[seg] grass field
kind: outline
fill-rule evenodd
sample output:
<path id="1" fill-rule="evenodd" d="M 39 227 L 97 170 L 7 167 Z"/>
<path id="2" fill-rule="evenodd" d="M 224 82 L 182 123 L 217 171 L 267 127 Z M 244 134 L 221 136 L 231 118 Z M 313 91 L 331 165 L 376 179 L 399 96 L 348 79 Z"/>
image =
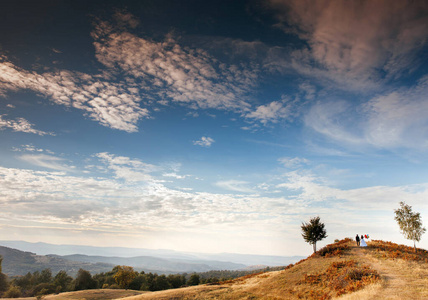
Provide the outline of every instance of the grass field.
<path id="1" fill-rule="evenodd" d="M 368 299 L 428 299 L 428 251 L 421 250 L 415 255 L 413 248 L 380 241 L 369 242 L 367 248 L 356 247 L 354 242 L 350 240 L 343 241 L 327 246 L 308 258 L 288 267 L 284 270 L 251 275 L 214 285 L 205 285 L 155 292 L 144 292 L 117 290 L 96 290 L 75 292 L 46 296 L 45 300 L 76 299 L 97 300 L 95 299 L 124 299 L 128 300 L 159 299 L 260 299 L 340 299 L 345 300 Z"/>

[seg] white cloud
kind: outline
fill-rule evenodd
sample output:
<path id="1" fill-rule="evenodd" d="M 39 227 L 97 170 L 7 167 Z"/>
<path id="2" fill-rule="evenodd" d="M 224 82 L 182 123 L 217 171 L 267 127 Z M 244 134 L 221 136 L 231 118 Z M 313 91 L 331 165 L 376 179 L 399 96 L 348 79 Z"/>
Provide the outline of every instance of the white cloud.
<path id="1" fill-rule="evenodd" d="M 308 100 L 313 100 L 315 97 L 316 91 L 316 87 L 311 84 L 307 82 L 306 82 L 299 84 L 299 89 L 304 92 L 304 98 Z"/>
<path id="2" fill-rule="evenodd" d="M 212 108 L 242 111 L 248 109 L 250 105 L 242 99 L 254 84 L 257 77 L 255 69 L 246 67 L 222 64 L 200 49 L 191 49 L 180 46 L 173 38 L 171 34 L 162 41 L 158 42 L 136 36 L 124 31 L 117 32 L 112 25 L 105 22 L 100 22 L 92 33 L 98 60 L 107 67 L 124 73 L 132 78 L 138 79 L 140 90 L 147 93 L 148 89 L 162 100 L 164 106 L 166 98 L 173 102 L 189 105 L 192 108 Z"/>
<path id="3" fill-rule="evenodd" d="M 119 81 L 119 82 L 110 81 L 99 76 L 92 76 L 82 73 L 63 70 L 56 72 L 50 72 L 39 74 L 21 69 L 8 62 L 4 57 L 0 57 L 0 94 L 4 95 L 8 91 L 17 91 L 23 89 L 29 89 L 41 94 L 57 104 L 82 110 L 90 117 L 105 126 L 134 133 L 137 129 L 136 123 L 139 119 L 150 116 L 148 110 L 139 106 L 141 99 L 138 93 L 132 90 L 132 83 Z"/>
<path id="4" fill-rule="evenodd" d="M 14 120 L 8 120 L 3 117 L 6 115 L 0 115 L 0 130 L 2 130 L 5 128 L 9 128 L 16 132 L 20 132 L 31 133 L 43 136 L 44 135 L 55 135 L 54 133 L 38 130 L 33 128 L 34 124 L 32 124 L 27 120 L 23 118 L 18 118 Z"/>
<path id="5" fill-rule="evenodd" d="M 257 76 L 257 68 L 253 66 L 235 65 L 227 65 L 218 61 L 200 49 L 192 49 L 181 46 L 169 35 L 159 42 L 139 37 L 126 31 L 127 26 L 136 27 L 139 23 L 131 14 L 124 12 L 116 12 L 115 17 L 117 24 L 112 24 L 102 21 L 97 22 L 92 33 L 97 58 L 105 67 L 100 74 L 87 74 L 65 70 L 44 73 L 40 74 L 22 69 L 9 62 L 6 57 L 0 55 L 0 95 L 5 96 L 9 91 L 32 90 L 57 104 L 82 110 L 87 116 L 105 126 L 129 132 L 137 132 L 139 120 L 150 117 L 148 106 L 155 111 L 159 110 L 158 104 L 164 107 L 170 102 L 182 104 L 192 109 L 204 109 L 211 108 L 229 110 L 242 113 L 249 110 L 250 104 L 245 99 L 256 82 Z"/>
<path id="6" fill-rule="evenodd" d="M 208 137 L 202 136 L 200 140 L 194 141 L 193 142 L 194 145 L 202 146 L 203 147 L 207 147 L 207 148 L 211 146 L 215 141 L 215 140 L 210 137 Z"/>
<path id="7" fill-rule="evenodd" d="M 200 193 L 168 188 L 155 180 L 142 185 L 131 181 L 124 181 L 119 168 L 124 167 L 136 172 L 146 172 L 139 169 L 151 169 L 138 160 L 106 153 L 98 154 L 110 168 L 108 170 L 117 178 L 111 179 L 97 177 L 71 176 L 63 172 L 52 172 L 0 167 L 0 203 L 2 207 L 2 226 L 20 226 L 24 223 L 46 232 L 55 227 L 63 234 L 78 230 L 81 238 L 87 238 L 90 230 L 98 232 L 92 241 L 103 239 L 107 236 L 117 240 L 123 234 L 129 235 L 154 232 L 157 236 L 152 238 L 155 244 L 169 232 L 177 236 L 186 233 L 190 235 L 217 235 L 233 231 L 232 239 L 242 235 L 262 236 L 266 238 L 266 231 L 272 239 L 285 235 L 291 239 L 298 235 L 301 222 L 311 215 L 320 215 L 325 220 L 332 238 L 347 236 L 355 228 L 360 228 L 380 238 L 384 235 L 400 236 L 393 226 L 392 210 L 403 199 L 424 215 L 428 212 L 426 201 L 428 194 L 428 184 L 395 187 L 379 186 L 346 190 L 329 186 L 323 178 L 319 178 L 308 172 L 295 171 L 285 174 L 285 180 L 276 186 L 289 196 L 267 197 L 253 194 L 239 195 L 208 193 Z M 216 183 L 225 188 L 243 193 L 250 193 L 249 183 L 245 181 L 235 180 Z M 376 230 L 381 224 L 388 224 L 389 227 Z M 306 246 L 302 240 L 299 249 L 304 251 Z M 255 185 L 266 189 L 265 184 Z M 197 242 L 189 238 L 190 243 Z M 376 217 L 371 213 L 376 211 Z"/>
<path id="8" fill-rule="evenodd" d="M 288 65 L 309 76 L 315 76 L 320 79 L 329 78 L 344 85 L 358 89 L 364 87 L 371 87 L 382 78 L 384 71 L 387 78 L 397 77 L 401 74 L 410 72 L 418 65 L 414 55 L 426 45 L 426 37 L 428 30 L 428 4 L 424 1 L 400 1 L 392 3 L 388 0 L 370 1 L 369 0 L 352 2 L 323 0 L 314 2 L 309 0 L 269 0 L 279 22 L 278 25 L 288 33 L 295 33 L 308 44 L 308 48 L 304 48 L 291 53 Z"/>
<path id="9" fill-rule="evenodd" d="M 324 178 L 318 177 L 308 171 L 293 171 L 285 174 L 287 181 L 277 185 L 277 187 L 297 191 L 297 193 L 294 198 L 306 203 L 317 202 L 324 203 L 325 207 L 334 206 L 339 209 L 349 210 L 374 211 L 389 211 L 392 213 L 393 209 L 400 201 L 404 201 L 415 204 L 427 211 L 428 207 L 425 198 L 428 194 L 428 184 L 422 184 L 398 186 L 394 187 L 388 186 L 373 186 L 346 190 L 329 186 Z"/>
<path id="10" fill-rule="evenodd" d="M 149 174 L 158 169 L 156 166 L 149 164 L 143 162 L 137 159 L 130 159 L 129 157 L 119 156 L 113 155 L 106 152 L 96 154 L 96 157 L 100 158 L 107 166 L 110 169 L 114 171 L 116 178 L 120 178 L 130 182 L 148 181 L 147 182 L 153 181 L 153 177 Z"/>
<path id="11" fill-rule="evenodd" d="M 46 152 L 50 154 L 55 154 L 55 153 L 48 149 L 45 149 L 37 148 L 33 145 L 31 144 L 27 144 L 25 145 L 21 145 L 21 147 L 20 148 L 14 147 L 13 146 L 12 151 L 21 152 Z"/>
<path id="12" fill-rule="evenodd" d="M 161 176 L 168 177 L 170 177 L 178 179 L 184 179 L 190 175 L 181 175 L 174 173 L 176 172 L 172 172 L 170 173 L 166 173 Z"/>
<path id="13" fill-rule="evenodd" d="M 363 105 L 364 110 L 367 115 L 367 122 L 365 125 L 365 137 L 368 143 L 381 148 L 391 148 L 400 147 L 420 149 L 428 149 L 428 76 L 425 76 L 416 87 L 409 89 L 396 91 L 375 97 Z"/>
<path id="14" fill-rule="evenodd" d="M 75 176 L 69 176 L 59 172 L 40 172 L 28 170 L 7 168 L 0 167 L 0 202 L 5 208 L 2 212 L 5 219 L 14 220 L 55 224 L 72 228 L 90 228 L 94 230 L 101 229 L 109 231 L 150 228 L 154 230 L 204 230 L 211 230 L 213 225 L 216 231 L 229 230 L 231 225 L 237 228 L 244 228 L 258 224 L 259 229 L 267 224 L 280 222 L 279 210 L 287 208 L 292 211 L 292 206 L 283 198 L 262 198 L 250 196 L 247 197 L 206 193 L 192 193 L 170 189 L 158 183 L 152 183 L 148 185 L 138 185 L 102 178 L 91 178 Z"/>
<path id="15" fill-rule="evenodd" d="M 423 77 L 415 87 L 397 90 L 379 95 L 362 104 L 356 106 L 350 103 L 343 101 L 319 102 L 312 106 L 304 118 L 305 124 L 324 136 L 345 146 L 358 146 L 365 147 L 370 146 L 383 149 L 391 149 L 402 148 L 424 150 L 428 149 L 428 97 L 428 77 Z"/>
<path id="16" fill-rule="evenodd" d="M 249 187 L 248 188 L 249 183 L 245 181 L 235 180 L 229 180 L 227 181 L 219 181 L 215 183 L 215 185 L 223 189 L 224 189 L 236 192 L 247 193 L 254 193 L 254 190 Z"/>
<path id="17" fill-rule="evenodd" d="M 335 141 L 338 141 L 353 145 L 364 144 L 364 140 L 361 136 L 361 130 L 359 130 L 358 126 L 355 127 L 351 126 L 353 122 L 359 122 L 355 120 L 356 118 L 356 109 L 348 103 L 344 101 L 338 101 L 332 102 L 318 102 L 310 108 L 309 112 L 304 117 L 305 124 L 321 134 Z M 348 127 L 343 125 L 348 124 Z"/>
<path id="18" fill-rule="evenodd" d="M 304 158 L 296 157 L 292 158 L 288 157 L 283 157 L 278 159 L 278 161 L 286 167 L 289 168 L 298 168 L 309 163 L 309 160 L 308 160 Z"/>
<path id="19" fill-rule="evenodd" d="M 49 155 L 43 154 L 27 154 L 19 156 L 19 160 L 20 159 L 34 165 L 45 168 L 61 171 L 71 171 L 73 167 L 67 166 L 69 165 L 64 164 L 64 159 L 57 157 Z"/>
<path id="20" fill-rule="evenodd" d="M 253 119 L 259 121 L 265 125 L 270 122 L 272 123 L 276 123 L 280 120 L 289 118 L 291 114 L 291 105 L 284 105 L 284 103 L 277 101 L 273 101 L 268 104 L 259 106 L 253 111 L 244 115 L 248 119 Z"/>

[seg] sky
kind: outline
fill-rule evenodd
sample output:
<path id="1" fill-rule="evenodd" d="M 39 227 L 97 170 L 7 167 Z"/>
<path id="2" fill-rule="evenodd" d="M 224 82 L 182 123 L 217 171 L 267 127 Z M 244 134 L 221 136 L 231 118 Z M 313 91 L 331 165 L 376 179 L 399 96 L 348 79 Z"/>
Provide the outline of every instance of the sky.
<path id="1" fill-rule="evenodd" d="M 302 239 L 300 225 L 318 215 L 324 223 L 328 236 L 318 247 L 358 234 L 369 234 L 371 238 L 412 245 L 412 241 L 404 239 L 394 218 L 394 211 L 402 200 L 420 213 L 424 225 L 428 225 L 428 1 L 336 1 L 276 0 L 196 1 L 192 0 L 128 1 L 42 1 L 3 1 L 0 15 L 0 240 L 8 240 L 101 246 L 116 246 L 212 253 L 226 252 L 272 255 L 309 255 L 313 248 Z M 428 249 L 428 233 L 417 246 Z"/>

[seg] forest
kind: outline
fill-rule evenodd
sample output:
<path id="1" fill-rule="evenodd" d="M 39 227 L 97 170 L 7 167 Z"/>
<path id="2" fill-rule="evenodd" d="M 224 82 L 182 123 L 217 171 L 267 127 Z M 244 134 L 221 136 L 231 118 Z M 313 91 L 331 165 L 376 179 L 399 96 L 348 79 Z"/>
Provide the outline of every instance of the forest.
<path id="1" fill-rule="evenodd" d="M 65 271 L 61 271 L 53 275 L 50 269 L 45 269 L 41 271 L 29 272 L 23 276 L 16 276 L 9 278 L 1 272 L 1 257 L 0 260 L 0 295 L 4 298 L 30 297 L 34 296 L 40 298 L 44 295 L 58 293 L 91 289 L 128 289 L 146 291 L 157 291 L 201 284 L 214 284 L 235 278 L 251 274 L 282 269 L 285 267 L 265 267 L 267 268 L 248 271 L 240 271 L 218 270 L 200 273 L 193 273 L 171 274 L 167 275 L 163 274 L 140 272 L 134 271 L 133 267 L 125 266 L 116 266 L 110 271 L 92 275 L 89 271 L 82 269 L 79 270 L 75 278 L 68 275 Z"/>

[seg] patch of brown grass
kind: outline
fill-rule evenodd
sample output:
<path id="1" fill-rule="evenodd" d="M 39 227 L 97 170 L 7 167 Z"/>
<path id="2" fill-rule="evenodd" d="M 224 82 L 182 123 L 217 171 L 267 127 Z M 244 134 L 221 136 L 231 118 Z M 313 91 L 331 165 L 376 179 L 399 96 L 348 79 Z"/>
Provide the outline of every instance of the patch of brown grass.
<path id="1" fill-rule="evenodd" d="M 305 276 L 299 283 L 305 283 L 311 285 L 313 290 L 319 290 L 318 294 L 322 294 L 322 299 L 329 299 L 333 296 L 338 296 L 356 291 L 368 285 L 379 281 L 380 277 L 377 272 L 366 265 L 361 265 L 354 260 L 343 260 L 345 261 L 333 262 L 325 272 L 321 272 L 309 275 L 305 274 Z"/>
<path id="2" fill-rule="evenodd" d="M 381 256 L 379 257 L 394 259 L 401 259 L 411 261 L 422 261 L 428 263 L 428 250 L 418 248 L 416 253 L 413 247 L 406 246 L 384 241 L 375 240 L 370 243 L 370 248 L 373 248 Z"/>
<path id="3" fill-rule="evenodd" d="M 287 267 L 283 270 L 253 274 L 213 285 L 202 285 L 178 289 L 155 292 L 150 292 L 125 298 L 129 300 L 156 299 L 175 300 L 216 300 L 239 299 L 245 300 L 254 299 L 273 300 L 288 299 L 317 299 L 324 300 L 336 298 L 351 300 L 362 299 L 428 299 L 428 274 L 427 251 L 420 250 L 415 254 L 413 248 L 387 242 L 377 241 L 369 242 L 366 248 L 355 247 L 353 239 L 345 239 L 334 244 L 328 245 L 309 257 Z M 79 298 L 46 298 L 46 300 L 91 299 L 96 300 L 113 298 L 90 298 L 83 295 Z M 122 293 L 118 298 L 126 296 Z"/>
<path id="4" fill-rule="evenodd" d="M 61 294 L 43 296 L 42 299 L 45 300 L 100 300 L 117 299 L 130 296 L 139 295 L 146 292 L 132 290 L 116 289 L 96 289 L 94 290 L 86 290 L 71 292 L 59 293 Z M 26 298 L 11 298 L 14 300 L 36 300 L 36 297 L 28 297 Z M 9 298 L 2 298 L 2 299 L 6 300 Z"/>

